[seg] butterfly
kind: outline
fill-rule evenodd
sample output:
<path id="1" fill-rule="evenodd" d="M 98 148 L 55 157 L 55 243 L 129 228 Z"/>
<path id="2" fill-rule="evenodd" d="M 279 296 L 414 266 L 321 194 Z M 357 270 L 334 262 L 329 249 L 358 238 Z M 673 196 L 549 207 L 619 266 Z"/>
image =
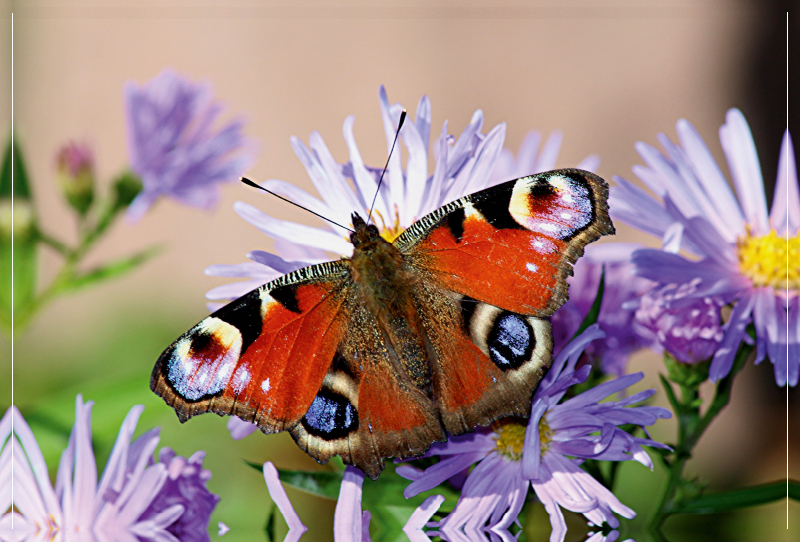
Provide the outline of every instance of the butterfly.
<path id="1" fill-rule="evenodd" d="M 382 238 L 378 229 L 353 213 L 352 256 L 303 268 L 271 281 L 223 307 L 186 332 L 161 354 L 151 374 L 151 389 L 174 408 L 181 422 L 205 412 L 236 416 L 257 426 L 266 434 L 288 430 L 298 446 L 322 464 L 335 455 L 377 480 L 386 459 L 421 456 L 433 443 L 509 416 L 529 417 L 533 392 L 552 362 L 552 336 L 549 318 L 568 298 L 567 277 L 586 244 L 614 232 L 607 208 L 608 185 L 602 178 L 580 169 L 563 169 L 512 180 L 458 199 L 419 219 L 391 243 Z"/>

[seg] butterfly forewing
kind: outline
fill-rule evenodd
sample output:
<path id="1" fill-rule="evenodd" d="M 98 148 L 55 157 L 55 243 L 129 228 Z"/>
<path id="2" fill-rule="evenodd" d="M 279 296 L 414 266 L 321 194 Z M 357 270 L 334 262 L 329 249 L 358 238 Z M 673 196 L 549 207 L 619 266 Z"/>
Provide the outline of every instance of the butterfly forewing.
<path id="1" fill-rule="evenodd" d="M 350 283 L 346 262 L 329 262 L 305 268 L 279 278 L 234 301 L 205 319 L 177 340 L 160 357 L 151 375 L 151 388 L 175 409 L 181 421 L 209 411 L 224 415 L 236 415 L 245 420 L 255 422 L 265 432 L 284 431 L 296 425 L 307 411 L 324 379 L 345 329 L 347 317 L 342 308 Z"/>

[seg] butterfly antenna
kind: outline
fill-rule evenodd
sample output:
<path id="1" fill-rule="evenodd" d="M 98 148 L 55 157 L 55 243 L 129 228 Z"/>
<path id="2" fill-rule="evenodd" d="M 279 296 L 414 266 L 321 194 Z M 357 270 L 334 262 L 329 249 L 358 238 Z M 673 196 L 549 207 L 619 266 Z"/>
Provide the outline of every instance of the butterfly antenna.
<path id="1" fill-rule="evenodd" d="M 377 197 L 379 193 L 382 180 L 386 171 L 388 167 L 389 161 L 391 158 L 393 150 L 406 117 L 407 112 L 404 108 L 401 114 L 393 143 L 388 156 L 386 164 L 381 174 L 376 192 L 371 206 L 369 211 L 367 224 L 371 223 L 372 213 Z"/>
<path id="2" fill-rule="evenodd" d="M 242 177 L 241 176 L 240 181 L 245 184 L 264 191 L 282 200 L 307 211 L 329 222 L 349 231 L 355 233 L 353 229 L 342 225 L 319 214 L 290 200 L 279 195 L 265 188 L 246 178 Z"/>

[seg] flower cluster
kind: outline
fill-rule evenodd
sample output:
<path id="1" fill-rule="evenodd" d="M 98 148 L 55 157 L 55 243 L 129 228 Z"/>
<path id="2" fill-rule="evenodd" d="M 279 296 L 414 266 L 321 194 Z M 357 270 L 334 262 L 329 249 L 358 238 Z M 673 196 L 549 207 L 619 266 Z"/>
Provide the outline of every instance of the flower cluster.
<path id="1" fill-rule="evenodd" d="M 197 452 L 188 459 L 178 456 L 168 448 L 161 448 L 158 463 L 152 458 L 159 439 L 159 428 L 151 430 L 130 442 L 143 406 L 134 406 L 126 416 L 99 482 L 91 440 L 91 402 L 84 403 L 80 394 L 76 400 L 76 419 L 67 448 L 63 453 L 58 468 L 55 488 L 51 485 L 46 464 L 33 433 L 15 406 L 9 408 L 0 423 L 0 511 L 7 511 L 0 519 L 0 540 L 21 540 L 30 537 L 40 540 L 50 540 L 60 533 L 71 533 L 83 540 L 138 540 L 165 542 L 208 542 L 208 521 L 220 497 L 210 493 L 205 485 L 212 475 L 202 467 L 204 452 Z"/>
<path id="2" fill-rule="evenodd" d="M 640 188 L 619 177 L 611 191 L 610 204 L 612 217 L 663 239 L 664 250 L 642 249 L 632 257 L 638 275 L 658 283 L 660 288 L 675 284 L 669 305 L 675 308 L 676 296 L 680 298 L 680 315 L 671 312 L 667 322 L 677 317 L 678 328 L 661 334 L 662 345 L 669 351 L 687 351 L 687 339 L 692 338 L 701 344 L 691 346 L 685 356 L 714 355 L 709 377 L 715 382 L 728 374 L 740 343 L 750 341 L 745 329 L 752 321 L 756 335 L 756 364 L 767 358 L 772 361 L 777 385 L 797 385 L 800 374 L 800 245 L 800 196 L 793 150 L 788 130 L 784 137 L 779 160 L 779 170 L 771 213 L 767 209 L 758 157 L 748 125 L 739 109 L 731 109 L 720 132 L 720 139 L 737 193 L 737 199 L 701 137 L 687 120 L 676 123 L 680 146 L 673 143 L 663 134 L 658 137 L 667 155 L 642 142 L 636 146 L 646 165 L 634 167 L 634 172 L 662 201 L 657 201 Z M 708 311 L 725 304 L 735 304 L 720 339 L 710 323 Z M 663 327 L 664 323 L 645 306 L 640 321 L 649 322 L 649 327 Z"/>
<path id="3" fill-rule="evenodd" d="M 345 164 L 337 163 L 318 132 L 311 133 L 308 147 L 297 136 L 291 139 L 292 148 L 306 169 L 321 199 L 310 194 L 285 181 L 267 180 L 262 186 L 340 224 L 349 224 L 354 211 L 366 216 L 377 192 L 374 214 L 383 237 L 391 241 L 415 221 L 445 204 L 465 195 L 513 178 L 553 168 L 561 141 L 561 134 L 554 134 L 537 155 L 539 135 L 532 131 L 525 140 L 517 158 L 503 150 L 506 127 L 504 122 L 482 134 L 484 119 L 482 110 L 475 111 L 469 123 L 457 138 L 448 133 L 448 121 L 444 122 L 440 135 L 434 144 L 435 167 L 431 175 L 427 170 L 431 131 L 431 105 L 428 96 L 419 99 L 415 119 L 407 118 L 398 135 L 408 154 L 406 170 L 401 167 L 402 151 L 399 145 L 392 154 L 379 193 L 378 182 L 382 169 L 365 165 L 353 134 L 354 116 L 346 117 L 343 129 L 350 160 Z M 303 267 L 353 253 L 347 229 L 329 223 L 317 228 L 273 218 L 247 203 L 235 202 L 234 209 L 241 217 L 274 240 L 277 255 L 258 250 L 247 253 L 250 262 L 209 266 L 205 271 L 208 275 L 249 279 L 211 289 L 205 296 L 215 302 L 234 299 L 281 275 Z M 388 151 L 392 145 L 403 106 L 397 103 L 389 105 L 386 89 L 380 86 L 379 101 Z M 599 161 L 590 155 L 578 167 L 593 170 Z M 220 303 L 212 303 L 209 308 L 220 308 Z"/>
<path id="4" fill-rule="evenodd" d="M 609 397 L 626 389 L 643 378 L 642 373 L 631 374 L 606 382 L 561 402 L 568 388 L 585 381 L 591 369 L 588 365 L 576 370 L 576 363 L 587 345 L 604 335 L 596 323 L 563 349 L 534 394 L 530 418 L 526 421 L 503 420 L 473 433 L 449 438 L 447 442 L 433 445 L 426 456 L 440 456 L 439 462 L 423 471 L 410 467 L 400 467 L 397 472 L 413 482 L 404 490 L 407 498 L 431 489 L 477 463 L 464 482 L 458 504 L 439 525 L 439 532 L 456 538 L 458 531 L 505 530 L 515 521 L 524 503 L 529 484 L 549 514 L 553 528 L 550 540 L 556 542 L 564 539 L 567 528 L 560 507 L 584 514 L 591 525 L 600 526 L 605 522 L 615 529 L 620 524 L 614 513 L 631 519 L 636 513 L 620 502 L 613 494 L 579 466 L 584 459 L 615 461 L 635 460 L 652 469 L 652 462 L 642 446 L 669 448 L 650 439 L 632 436 L 617 426 L 625 424 L 650 425 L 660 418 L 669 418 L 672 414 L 666 409 L 650 406 L 630 407 L 652 396 L 654 389 L 639 392 L 619 401 L 603 401 Z"/>

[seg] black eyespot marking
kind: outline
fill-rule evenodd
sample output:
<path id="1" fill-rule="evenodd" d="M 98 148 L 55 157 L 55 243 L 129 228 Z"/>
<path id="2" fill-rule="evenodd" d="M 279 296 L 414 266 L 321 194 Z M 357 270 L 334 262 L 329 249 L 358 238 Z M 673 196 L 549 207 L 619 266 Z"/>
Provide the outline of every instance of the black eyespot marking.
<path id="1" fill-rule="evenodd" d="M 351 432 L 358 429 L 358 416 L 355 408 L 347 398 L 327 388 L 323 388 L 318 393 L 301 422 L 306 431 L 310 434 L 328 440 L 333 440 L 347 436 Z"/>
<path id="2" fill-rule="evenodd" d="M 235 301 L 227 305 L 211 315 L 233 326 L 238 329 L 242 337 L 242 347 L 240 355 L 244 354 L 248 347 L 255 341 L 262 331 L 261 302 L 258 288 Z"/>
<path id="3" fill-rule="evenodd" d="M 535 337 L 532 328 L 526 319 L 514 313 L 504 312 L 495 320 L 487 341 L 490 357 L 495 364 L 502 370 L 516 369 L 530 359 L 535 343 Z"/>
<path id="4" fill-rule="evenodd" d="M 456 243 L 460 243 L 462 239 L 464 231 L 465 211 L 463 207 L 461 207 L 448 214 L 447 219 L 447 225 L 449 229 L 456 241 Z"/>
<path id="5" fill-rule="evenodd" d="M 498 229 L 527 229 L 514 220 L 510 213 L 509 209 L 514 187 L 516 183 L 511 183 L 507 186 L 501 185 L 490 191 L 490 200 L 475 201 L 473 205 L 492 226 Z"/>
<path id="6" fill-rule="evenodd" d="M 286 309 L 301 315 L 296 295 L 297 285 L 289 284 L 290 285 L 281 286 L 270 291 L 269 295 L 278 302 Z"/>
<path id="7" fill-rule="evenodd" d="M 543 179 L 539 179 L 535 184 L 530 185 L 528 192 L 529 195 L 535 198 L 545 198 L 556 194 L 556 189 L 550 183 Z"/>

